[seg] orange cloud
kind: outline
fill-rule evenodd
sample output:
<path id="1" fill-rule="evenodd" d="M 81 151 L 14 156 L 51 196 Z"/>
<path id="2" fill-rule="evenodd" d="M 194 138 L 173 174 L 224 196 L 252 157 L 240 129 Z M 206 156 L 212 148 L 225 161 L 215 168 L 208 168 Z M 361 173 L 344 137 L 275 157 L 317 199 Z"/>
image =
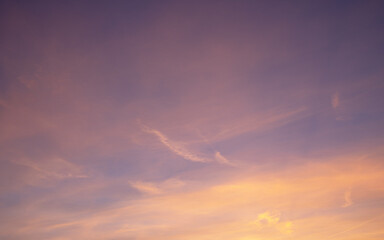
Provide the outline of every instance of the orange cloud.
<path id="1" fill-rule="evenodd" d="M 369 203 L 384 196 L 383 188 L 376 183 L 383 182 L 384 170 L 375 166 L 373 161 L 346 160 L 311 164 L 300 167 L 292 167 L 274 173 L 250 172 L 245 176 L 233 176 L 221 183 L 195 189 L 187 188 L 183 189 L 185 185 L 179 184 L 179 180 L 171 180 L 157 183 L 139 182 L 130 182 L 132 186 L 145 193 L 150 193 L 142 198 L 122 202 L 109 209 L 101 209 L 90 215 L 78 216 L 72 220 L 65 212 L 62 216 L 48 215 L 44 221 L 38 221 L 25 233 L 42 229 L 53 231 L 72 226 L 74 230 L 69 237 L 74 238 L 82 236 L 82 232 L 94 232 L 95 239 L 110 238 L 128 238 L 151 239 L 154 234 L 160 239 L 209 239 L 215 236 L 221 239 L 250 239 L 254 238 L 277 239 L 287 236 L 300 240 L 308 239 L 308 235 L 315 240 L 337 235 L 339 240 L 352 233 L 356 236 L 364 236 L 366 227 L 376 229 L 372 224 L 384 221 L 377 213 L 382 210 L 382 206 L 374 206 Z M 347 186 L 353 186 L 356 203 L 348 208 L 340 207 L 343 199 L 339 199 L 339 194 Z M 114 226 L 108 231 L 100 232 L 99 227 L 106 225 Z M 50 219 L 62 219 L 60 223 L 49 225 Z M 176 186 L 181 190 L 177 192 L 166 190 Z M 362 211 L 367 214 L 361 216 Z"/>

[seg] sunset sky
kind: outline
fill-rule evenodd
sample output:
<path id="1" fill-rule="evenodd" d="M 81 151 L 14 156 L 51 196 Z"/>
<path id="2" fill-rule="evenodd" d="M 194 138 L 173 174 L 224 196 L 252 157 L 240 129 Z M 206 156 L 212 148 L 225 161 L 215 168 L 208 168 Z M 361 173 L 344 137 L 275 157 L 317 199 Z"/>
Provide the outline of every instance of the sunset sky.
<path id="1" fill-rule="evenodd" d="M 0 1 L 0 240 L 322 240 L 384 240 L 384 0 L 287 1 L 273 0 L 209 0 L 139 1 L 127 0 L 21 1 Z"/>

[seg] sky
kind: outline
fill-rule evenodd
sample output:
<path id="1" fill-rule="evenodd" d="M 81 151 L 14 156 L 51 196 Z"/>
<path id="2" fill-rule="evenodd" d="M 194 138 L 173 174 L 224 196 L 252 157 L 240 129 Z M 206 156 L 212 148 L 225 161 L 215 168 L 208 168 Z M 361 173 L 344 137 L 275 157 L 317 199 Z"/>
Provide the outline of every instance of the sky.
<path id="1" fill-rule="evenodd" d="M 109 1 L 45 1 L 0 1 L 0 238 L 6 240 L 56 240 L 79 239 L 102 240 L 324 240 L 384 240 L 384 78 L 384 2 L 379 0 L 321 1 L 186 0 L 130 1 L 115 0 Z"/>

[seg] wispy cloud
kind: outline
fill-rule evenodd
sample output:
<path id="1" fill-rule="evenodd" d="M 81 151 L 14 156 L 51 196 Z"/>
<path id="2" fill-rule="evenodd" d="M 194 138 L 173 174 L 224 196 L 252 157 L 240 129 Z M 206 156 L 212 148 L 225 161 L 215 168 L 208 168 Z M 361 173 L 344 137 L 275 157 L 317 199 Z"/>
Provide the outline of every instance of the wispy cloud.
<path id="1" fill-rule="evenodd" d="M 41 178 L 52 178 L 56 179 L 75 178 L 87 178 L 87 175 L 83 173 L 80 167 L 68 161 L 61 158 L 51 158 L 41 162 L 34 161 L 27 159 L 23 159 L 13 160 L 12 162 L 19 165 L 27 167 L 35 171 L 37 175 Z"/>
<path id="2" fill-rule="evenodd" d="M 32 6 L 20 1 L 2 1 L 0 36 L 0 167 L 0 239 L 24 239 L 55 240 L 71 239 L 200 240 L 275 240 L 279 239 L 312 240 L 328 240 L 333 233 L 338 240 L 365 239 L 384 239 L 384 218 L 374 218 L 384 210 L 384 171 L 382 146 L 384 142 L 382 130 L 383 68 L 378 64 L 384 47 L 382 43 L 383 1 L 355 1 L 351 4 L 340 1 L 317 1 L 315 18 L 309 14 L 314 8 L 308 1 L 280 1 L 279 5 L 270 1 L 164 1 L 148 1 L 74 1 L 59 5 L 56 1 L 35 1 Z M 335 30 L 335 20 L 343 20 L 336 26 L 348 30 L 339 35 Z M 356 155 L 373 156 L 378 159 L 356 160 Z M 144 123 L 137 125 L 137 117 Z"/>
<path id="3" fill-rule="evenodd" d="M 334 109 L 338 108 L 340 106 L 339 93 L 337 92 L 333 94 L 331 100 L 331 104 Z"/>
<path id="4" fill-rule="evenodd" d="M 280 239 L 288 236 L 301 240 L 308 239 L 308 235 L 314 236 L 310 239 L 321 240 L 325 236 L 340 236 L 369 225 L 361 219 L 359 208 L 345 215 L 337 211 L 328 214 L 333 214 L 324 216 L 324 209 L 337 209 L 339 205 L 339 199 L 334 193 L 339 192 L 346 184 L 357 185 L 356 191 L 367 189 L 373 189 L 383 178 L 383 169 L 376 169 L 369 165 L 363 168 L 354 163 L 345 162 L 341 163 L 321 163 L 300 167 L 295 167 L 286 171 L 249 173 L 245 176 L 231 178 L 215 185 L 198 188 L 183 188 L 179 191 L 169 191 L 172 187 L 179 188 L 183 184 L 177 179 L 171 179 L 156 183 L 140 181 L 131 182 L 131 186 L 146 194 L 146 198 L 132 199 L 117 204 L 110 208 L 97 209 L 88 215 L 77 216 L 72 219 L 70 214 L 65 212 L 60 215 L 50 215 L 36 221 L 28 227 L 24 234 L 35 233 L 45 234 L 50 231 L 58 231 L 68 228 L 74 231 L 67 231 L 65 237 L 70 238 L 77 238 L 85 232 L 95 232 L 95 239 L 118 238 L 129 238 L 152 239 L 154 234 L 159 235 L 158 239 L 206 239 L 216 236 L 226 240 L 237 239 Z M 364 196 L 368 202 L 382 195 L 378 194 L 380 190 Z M 369 212 L 371 219 L 379 220 L 373 211 Z M 352 232 L 357 236 L 363 236 L 365 232 Z M 110 226 L 107 231 L 99 226 Z M 370 205 L 364 205 L 363 210 L 370 207 Z M 342 171 L 346 168 L 351 170 L 347 172 Z M 339 229 L 347 229 L 341 233 Z"/>
<path id="5" fill-rule="evenodd" d="M 132 187 L 139 191 L 143 193 L 154 195 L 165 193 L 169 192 L 169 191 L 177 189 L 185 185 L 185 183 L 179 179 L 173 178 L 160 182 L 156 182 L 136 181 L 131 181 L 129 182 Z"/>
<path id="6" fill-rule="evenodd" d="M 345 111 L 344 106 L 341 105 L 339 92 L 335 92 L 331 97 L 331 105 L 333 109 L 336 116 L 336 120 L 341 121 L 346 120 Z"/>
<path id="7" fill-rule="evenodd" d="M 373 222 L 378 220 L 383 217 L 383 214 L 379 214 L 381 215 L 376 216 L 365 221 L 363 221 L 355 225 L 344 230 L 340 232 L 338 232 L 327 237 L 329 239 L 334 239 L 339 237 L 344 234 L 360 228 Z M 381 233 L 383 233 L 382 231 Z"/>
<path id="8" fill-rule="evenodd" d="M 283 125 L 303 117 L 307 109 L 305 107 L 301 107 L 293 110 L 279 111 L 273 111 L 265 113 L 253 115 L 249 115 L 245 117 L 241 117 L 231 118 L 232 121 L 221 124 L 217 127 L 217 131 L 209 135 L 205 140 L 211 142 L 216 142 L 233 138 L 243 134 L 248 133 L 269 130 Z"/>
<path id="9" fill-rule="evenodd" d="M 185 144 L 175 142 L 169 139 L 166 135 L 159 131 L 155 129 L 153 129 L 139 122 L 140 125 L 143 131 L 153 134 L 158 137 L 159 141 L 171 151 L 176 154 L 187 160 L 195 162 L 200 162 L 204 163 L 213 162 L 217 162 L 223 164 L 231 165 L 231 164 L 228 159 L 227 159 L 223 156 L 222 156 L 220 152 L 216 152 L 213 158 L 208 157 L 203 155 L 204 154 L 199 154 L 192 152 L 182 145 L 184 145 Z"/>
<path id="10" fill-rule="evenodd" d="M 169 150 L 187 160 L 188 160 L 196 162 L 209 162 L 212 160 L 211 159 L 201 156 L 195 154 L 191 152 L 182 146 L 178 143 L 172 141 L 166 136 L 164 134 L 157 130 L 150 128 L 149 127 L 142 124 L 140 124 L 143 131 L 156 135 L 161 143 L 169 149 Z"/>
<path id="11" fill-rule="evenodd" d="M 259 231 L 260 230 L 267 228 L 273 228 L 284 234 L 291 234 L 293 230 L 292 229 L 292 222 L 288 221 L 284 222 L 281 221 L 280 217 L 280 213 L 276 212 L 270 212 L 269 211 L 258 214 L 257 219 L 254 223 Z"/>
<path id="12" fill-rule="evenodd" d="M 343 205 L 342 206 L 343 208 L 348 207 L 354 204 L 353 203 L 351 196 L 351 191 L 350 189 L 346 191 L 345 190 L 344 197 L 344 201 L 345 201 Z"/>
<path id="13" fill-rule="evenodd" d="M 131 181 L 130 184 L 131 186 L 141 192 L 149 194 L 158 194 L 162 193 L 162 190 L 154 184 L 149 182 L 137 181 Z"/>
<path id="14" fill-rule="evenodd" d="M 235 164 L 231 162 L 226 158 L 219 152 L 216 152 L 215 154 L 215 158 L 217 162 L 228 165 L 234 166 Z"/>

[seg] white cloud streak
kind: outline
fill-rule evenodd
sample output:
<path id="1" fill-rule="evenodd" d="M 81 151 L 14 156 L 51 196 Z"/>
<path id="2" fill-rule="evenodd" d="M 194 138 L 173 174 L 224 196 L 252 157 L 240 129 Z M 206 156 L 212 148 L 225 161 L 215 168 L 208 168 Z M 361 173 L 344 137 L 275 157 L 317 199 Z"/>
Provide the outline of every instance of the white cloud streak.
<path id="1" fill-rule="evenodd" d="M 158 137 L 159 141 L 171 151 L 177 155 L 178 155 L 187 160 L 195 162 L 203 162 L 201 163 L 213 162 L 215 161 L 222 164 L 233 165 L 229 162 L 230 161 L 220 154 L 220 152 L 216 152 L 214 158 L 211 158 L 200 155 L 192 152 L 187 149 L 180 144 L 172 141 L 165 135 L 159 131 L 155 129 L 153 129 L 140 123 L 139 123 L 143 131 L 146 132 L 153 134 Z"/>

